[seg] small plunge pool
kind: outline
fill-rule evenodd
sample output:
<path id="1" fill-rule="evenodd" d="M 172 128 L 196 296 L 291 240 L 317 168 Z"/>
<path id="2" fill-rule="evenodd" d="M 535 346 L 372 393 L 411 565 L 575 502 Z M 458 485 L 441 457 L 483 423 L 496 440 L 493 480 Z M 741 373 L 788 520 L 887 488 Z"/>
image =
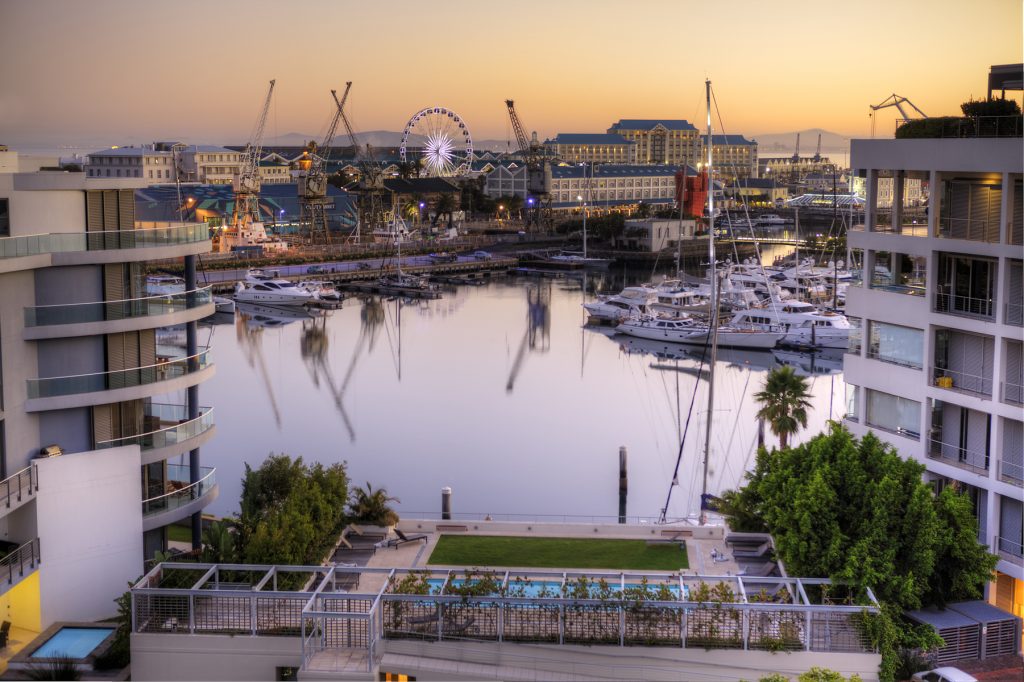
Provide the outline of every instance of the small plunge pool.
<path id="1" fill-rule="evenodd" d="M 30 654 L 30 658 L 37 659 L 67 656 L 73 659 L 83 659 L 87 657 L 109 636 L 115 631 L 114 627 L 62 627 L 44 643 Z"/>

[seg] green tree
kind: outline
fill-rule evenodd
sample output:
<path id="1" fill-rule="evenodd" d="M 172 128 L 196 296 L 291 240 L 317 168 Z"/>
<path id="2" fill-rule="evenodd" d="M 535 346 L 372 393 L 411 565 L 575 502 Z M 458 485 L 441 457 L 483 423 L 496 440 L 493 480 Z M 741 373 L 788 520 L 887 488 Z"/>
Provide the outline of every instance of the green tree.
<path id="1" fill-rule="evenodd" d="M 387 495 L 386 489 L 382 487 L 375 490 L 368 481 L 365 488 L 357 488 L 352 491 L 350 503 L 350 512 L 355 522 L 383 526 L 395 525 L 399 519 L 398 514 L 389 506 L 389 502 L 401 502 L 398 498 Z"/>
<path id="2" fill-rule="evenodd" d="M 766 420 L 772 432 L 779 438 L 781 449 L 787 449 L 789 436 L 796 433 L 798 429 L 807 425 L 807 409 L 811 406 L 807 379 L 796 374 L 792 367 L 785 366 L 773 370 L 768 374 L 763 390 L 754 394 L 754 398 L 761 406 L 757 414 L 758 418 Z"/>
<path id="3" fill-rule="evenodd" d="M 449 193 L 444 193 L 439 196 L 434 207 L 434 214 L 431 225 L 435 227 L 442 216 L 447 216 L 447 224 L 451 228 L 452 220 L 452 215 L 457 206 L 455 196 Z"/>
<path id="4" fill-rule="evenodd" d="M 902 623 L 900 612 L 953 600 L 978 598 L 997 560 L 977 543 L 977 524 L 966 496 L 949 489 L 936 496 L 922 479 L 923 465 L 903 458 L 871 433 L 857 440 L 839 424 L 831 424 L 829 431 L 790 449 L 759 450 L 756 465 L 743 489 L 725 494 L 725 515 L 731 527 L 758 520 L 774 537 L 777 554 L 791 574 L 828 577 L 853 586 L 850 596 L 863 594 L 864 587 L 870 587 L 883 606 L 881 615 L 864 619 L 868 634 L 883 652 L 882 680 L 892 680 L 898 665 L 897 647 L 927 647 L 936 645 L 934 633 Z"/>
<path id="5" fill-rule="evenodd" d="M 232 563 L 236 561 L 235 544 L 235 534 L 230 523 L 224 519 L 209 524 L 202 532 L 202 561 L 209 563 Z"/>

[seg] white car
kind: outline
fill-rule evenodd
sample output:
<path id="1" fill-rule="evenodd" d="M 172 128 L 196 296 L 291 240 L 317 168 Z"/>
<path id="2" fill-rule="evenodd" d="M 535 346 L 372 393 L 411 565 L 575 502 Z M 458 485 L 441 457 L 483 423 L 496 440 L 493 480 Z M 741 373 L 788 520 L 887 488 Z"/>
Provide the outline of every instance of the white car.
<path id="1" fill-rule="evenodd" d="M 486 251 L 478 250 L 471 255 L 478 260 L 490 260 L 493 258 L 492 254 Z"/>
<path id="2" fill-rule="evenodd" d="M 928 671 L 923 671 L 915 673 L 911 678 L 912 682 L 978 682 L 977 678 L 957 668 L 951 667 L 941 667 Z"/>

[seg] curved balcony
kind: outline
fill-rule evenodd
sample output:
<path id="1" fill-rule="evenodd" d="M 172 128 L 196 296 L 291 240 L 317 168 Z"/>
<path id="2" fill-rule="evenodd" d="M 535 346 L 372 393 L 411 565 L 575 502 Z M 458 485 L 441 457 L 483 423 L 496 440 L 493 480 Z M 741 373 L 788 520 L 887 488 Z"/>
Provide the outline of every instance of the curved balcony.
<path id="1" fill-rule="evenodd" d="M 209 347 L 193 356 L 171 359 L 147 366 L 114 371 L 79 375 L 33 379 L 27 380 L 28 399 L 24 405 L 27 412 L 66 409 L 139 399 L 179 390 L 203 382 L 212 376 L 214 368 L 209 359 Z"/>
<path id="2" fill-rule="evenodd" d="M 191 420 L 187 420 L 187 408 L 183 405 L 159 404 L 150 404 L 146 410 L 147 423 L 161 427 L 145 433 L 97 442 L 96 449 L 105 449 L 131 445 L 140 445 L 143 465 L 159 462 L 199 447 L 211 438 L 215 431 L 213 419 L 213 408 L 201 407 L 201 415 Z"/>
<path id="3" fill-rule="evenodd" d="M 49 265 L 74 265 L 149 260 L 202 253 L 210 250 L 209 227 L 204 223 L 169 223 L 160 227 L 139 227 L 127 230 L 35 234 L 0 238 L 0 272 L 20 268 L 13 260 L 42 256 L 42 260 L 33 259 L 26 267 L 43 267 Z"/>
<path id="4" fill-rule="evenodd" d="M 214 313 L 212 286 L 173 294 L 122 300 L 39 306 L 25 308 L 25 339 L 31 340 L 105 334 L 176 325 L 200 319 Z"/>
<path id="5" fill-rule="evenodd" d="M 143 530 L 148 531 L 182 520 L 201 510 L 215 500 L 219 493 L 215 475 L 217 469 L 210 467 L 201 467 L 199 480 L 193 483 L 188 482 L 189 466 L 168 466 L 169 479 L 166 484 L 169 492 L 146 499 L 142 502 Z"/>

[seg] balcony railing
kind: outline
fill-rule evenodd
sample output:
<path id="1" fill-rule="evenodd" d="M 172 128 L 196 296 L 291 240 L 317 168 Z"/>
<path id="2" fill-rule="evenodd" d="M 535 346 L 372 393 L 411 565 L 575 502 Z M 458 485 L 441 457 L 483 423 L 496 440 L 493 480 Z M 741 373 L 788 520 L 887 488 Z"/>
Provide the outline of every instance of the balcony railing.
<path id="1" fill-rule="evenodd" d="M 945 215 L 940 215 L 938 221 L 938 236 L 943 238 L 967 240 L 980 242 L 995 243 L 999 241 L 999 221 L 989 221 L 981 219 L 963 218 L 957 218 Z"/>
<path id="2" fill-rule="evenodd" d="M 888 355 L 883 355 L 880 350 L 878 344 L 872 344 L 868 350 L 867 357 L 878 361 L 918 370 L 923 368 L 922 362 L 903 358 L 899 358 Z"/>
<path id="3" fill-rule="evenodd" d="M 40 542 L 37 538 L 18 547 L 0 559 L 0 580 L 5 580 L 8 586 L 13 585 L 15 581 L 23 577 L 34 570 L 40 562 Z"/>
<path id="4" fill-rule="evenodd" d="M 997 536 L 995 539 L 998 552 L 1001 557 L 1006 560 L 1019 565 L 1024 564 L 1024 547 L 1021 542 L 1013 539 Z"/>
<path id="5" fill-rule="evenodd" d="M 1014 484 L 1019 486 L 1024 485 L 1024 466 L 1018 463 L 1009 462 L 1001 459 L 997 463 L 997 475 L 1000 480 L 1007 483 Z"/>
<path id="6" fill-rule="evenodd" d="M 177 509 L 201 498 L 212 490 L 216 486 L 215 468 L 204 467 L 199 471 L 202 475 L 200 479 L 194 483 L 189 484 L 185 481 L 169 480 L 166 485 L 173 488 L 180 483 L 182 486 L 162 494 L 142 501 L 142 508 L 143 516 L 153 515 Z M 184 476 L 181 470 L 188 471 L 188 467 L 177 468 L 168 466 L 169 475 Z"/>
<path id="7" fill-rule="evenodd" d="M 136 444 L 144 451 L 162 448 L 187 441 L 196 437 L 210 429 L 213 424 L 213 408 L 206 407 L 200 416 L 191 420 L 177 422 L 165 427 L 145 433 L 97 442 L 96 449 L 104 449 Z M 184 413 L 184 407 L 173 405 L 154 405 L 155 408 L 179 408 L 180 412 L 176 410 L 166 410 L 173 413 Z M 158 417 L 161 423 L 165 421 L 162 417 Z M 155 411 L 160 412 L 165 410 L 160 409 Z"/>
<path id="8" fill-rule="evenodd" d="M 953 370 L 935 367 L 933 371 L 933 382 L 935 386 L 946 389 L 988 397 L 992 396 L 993 382 L 991 377 L 980 376 Z"/>
<path id="9" fill-rule="evenodd" d="M 173 379 L 201 371 L 210 365 L 209 358 L 209 348 L 193 356 L 174 359 L 147 366 L 99 373 L 59 377 L 32 379 L 28 380 L 28 398 L 33 399 L 96 392 L 150 384 Z"/>
<path id="10" fill-rule="evenodd" d="M 6 237 L 0 238 L 0 259 L 29 256 L 49 253 L 128 249 L 180 245 L 205 241 L 209 239 L 209 227 L 204 223 L 185 223 L 161 228 L 65 233 L 53 233 Z"/>
<path id="11" fill-rule="evenodd" d="M 936 292 L 934 304 L 936 312 L 967 316 L 988 319 L 993 319 L 995 307 L 993 298 L 975 298 L 945 293 Z"/>
<path id="12" fill-rule="evenodd" d="M 1010 382 L 1001 382 L 1001 395 L 1004 402 L 1020 405 L 1024 405 L 1024 386 L 1018 383 Z"/>
<path id="13" fill-rule="evenodd" d="M 38 471 L 36 465 L 31 465 L 0 481 L 0 498 L 8 510 L 14 504 L 19 502 L 38 491 Z"/>
<path id="14" fill-rule="evenodd" d="M 86 323 L 170 314 L 200 307 L 212 303 L 212 287 L 207 287 L 174 294 L 112 301 L 94 302 L 29 307 L 25 309 L 25 327 Z"/>
<path id="15" fill-rule="evenodd" d="M 929 439 L 928 456 L 966 470 L 983 475 L 987 474 L 989 467 L 989 454 L 972 451 L 955 444 L 942 442 L 936 439 Z"/>

